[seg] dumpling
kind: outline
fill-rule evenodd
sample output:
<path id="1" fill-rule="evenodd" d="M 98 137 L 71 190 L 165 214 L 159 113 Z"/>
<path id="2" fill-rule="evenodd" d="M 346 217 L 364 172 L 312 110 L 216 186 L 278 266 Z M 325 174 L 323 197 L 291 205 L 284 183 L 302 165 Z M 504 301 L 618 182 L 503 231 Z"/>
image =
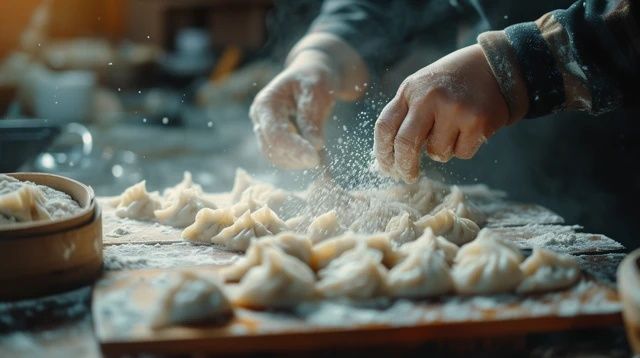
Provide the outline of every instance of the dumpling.
<path id="1" fill-rule="evenodd" d="M 381 197 L 387 200 L 388 199 L 405 203 L 418 211 L 420 215 L 424 215 L 430 212 L 442 199 L 448 191 L 448 186 L 425 177 L 422 177 L 418 182 L 411 184 L 399 184 L 383 191 Z"/>
<path id="2" fill-rule="evenodd" d="M 170 326 L 211 322 L 221 322 L 231 317 L 233 313 L 230 303 L 218 282 L 200 276 L 192 272 L 184 271 L 171 273 L 166 279 L 170 282 L 161 284 L 165 290 L 161 296 L 160 301 L 152 314 L 151 323 L 152 327 L 159 328 Z"/>
<path id="3" fill-rule="evenodd" d="M 456 256 L 452 272 L 452 276 L 456 292 L 464 294 L 492 294 L 513 291 L 520 283 L 523 277 L 520 267 L 523 257 L 520 251 L 515 245 L 494 236 L 485 228 L 479 234 L 476 240 L 462 247 Z"/>
<path id="4" fill-rule="evenodd" d="M 314 244 L 324 240 L 328 238 L 336 236 L 343 232 L 344 230 L 341 226 L 338 219 L 337 213 L 334 209 L 315 218 L 308 228 L 307 233 L 309 237 Z"/>
<path id="5" fill-rule="evenodd" d="M 245 251 L 248 247 L 252 238 L 276 234 L 287 230 L 286 224 L 268 207 L 264 207 L 252 213 L 247 211 L 235 220 L 233 224 L 224 228 L 216 235 L 211 238 L 211 242 L 217 244 L 221 245 L 231 250 L 241 251 Z"/>
<path id="6" fill-rule="evenodd" d="M 432 230 L 428 227 L 423 234 L 419 238 L 414 241 L 406 243 L 399 247 L 397 251 L 399 257 L 402 258 L 409 256 L 413 251 L 432 250 L 441 250 L 443 253 L 447 263 L 452 265 L 459 249 L 457 245 L 447 240 L 443 237 L 434 235 Z"/>
<path id="7" fill-rule="evenodd" d="M 0 215 L 8 217 L 11 221 L 26 222 L 42 220 L 50 220 L 51 216 L 45 206 L 45 199 L 44 195 L 40 189 L 33 185 L 25 184 L 15 191 L 0 195 Z"/>
<path id="8" fill-rule="evenodd" d="M 287 307 L 315 297 L 315 275 L 308 266 L 296 258 L 286 254 L 282 250 L 272 247 L 265 247 L 261 264 L 250 269 L 239 283 L 233 301 L 237 306 L 256 309 Z"/>
<path id="9" fill-rule="evenodd" d="M 249 207 L 247 209 L 254 211 L 257 208 L 267 206 L 281 217 L 285 218 L 289 218 L 302 211 L 306 201 L 293 194 L 281 189 L 277 188 L 270 184 L 261 182 L 254 180 L 245 170 L 239 169 L 236 172 L 236 176 L 231 194 L 232 202 L 237 205 L 243 203 Z"/>
<path id="10" fill-rule="evenodd" d="M 367 209 L 362 211 L 355 221 L 349 226 L 349 230 L 359 233 L 370 233 L 381 232 L 385 230 L 390 220 L 394 217 L 408 213 L 412 219 L 419 217 L 419 213 L 412 208 L 405 204 L 397 202 L 387 202 L 372 198 Z"/>
<path id="11" fill-rule="evenodd" d="M 253 178 L 244 170 L 239 167 L 236 171 L 234 182 L 231 192 L 231 199 L 233 203 L 237 203 L 240 199 L 244 191 L 248 188 L 253 184 Z"/>
<path id="12" fill-rule="evenodd" d="M 420 228 L 416 227 L 409 213 L 404 213 L 392 218 L 388 223 L 385 231 L 396 244 L 401 244 L 415 240 L 416 238 L 422 231 Z"/>
<path id="13" fill-rule="evenodd" d="M 390 295 L 394 297 L 406 297 L 413 298 L 434 296 L 444 294 L 448 292 L 452 289 L 453 285 L 450 273 L 450 269 L 446 259 L 444 251 L 435 248 L 435 245 L 424 245 L 409 252 L 407 257 L 389 271 L 387 278 L 387 285 Z"/>
<path id="14" fill-rule="evenodd" d="M 444 237 L 448 240 L 458 245 L 464 244 L 474 239 L 480 230 L 480 228 L 471 220 L 459 217 L 451 210 L 447 209 L 443 209 L 443 210 L 434 215 L 427 215 L 415 222 L 415 225 L 423 230 L 425 230 L 430 227 L 435 235 Z"/>
<path id="15" fill-rule="evenodd" d="M 227 209 L 215 209 L 205 208 L 196 213 L 195 222 L 182 231 L 181 237 L 185 240 L 193 242 L 212 243 L 212 238 L 216 236 L 225 228 L 234 224 L 235 218 L 233 214 Z"/>
<path id="16" fill-rule="evenodd" d="M 306 237 L 288 232 L 284 232 L 277 235 L 263 238 L 259 240 L 254 239 L 246 252 L 245 256 L 240 259 L 233 264 L 221 270 L 222 274 L 226 281 L 232 282 L 236 282 L 242 279 L 246 273 L 253 267 L 261 264 L 265 247 L 274 247 L 278 248 L 287 254 L 296 258 L 308 265 L 310 262 L 312 249 L 310 240 Z"/>
<path id="17" fill-rule="evenodd" d="M 465 199 L 464 193 L 462 191 L 458 186 L 453 186 L 450 193 L 445 197 L 441 204 L 440 204 L 431 211 L 431 214 L 434 215 L 445 209 L 451 210 L 459 217 L 471 220 L 478 225 L 483 224 L 486 220 L 485 215 L 471 202 Z"/>
<path id="18" fill-rule="evenodd" d="M 524 275 L 524 279 L 517 288 L 517 292 L 522 293 L 540 292 L 559 289 L 571 286 L 580 278 L 580 268 L 575 258 L 571 255 L 559 254 L 543 248 L 534 248 L 532 255 L 527 258 L 520 266 Z"/>
<path id="19" fill-rule="evenodd" d="M 331 262 L 346 252 L 356 247 L 358 243 L 362 242 L 368 247 L 381 252 L 384 264 L 388 267 L 392 266 L 397 260 L 396 255 L 392 247 L 390 238 L 384 234 L 366 235 L 357 234 L 348 232 L 339 236 L 325 240 L 313 246 L 311 262 L 312 266 L 315 270 L 319 270 L 325 267 Z"/>
<path id="20" fill-rule="evenodd" d="M 155 218 L 154 211 L 161 207 L 159 200 L 155 198 L 153 193 L 146 192 L 146 181 L 143 180 L 125 190 L 119 198 L 115 212 L 116 216 L 124 218 L 129 218 L 137 220 L 152 220 Z"/>
<path id="21" fill-rule="evenodd" d="M 193 182 L 192 175 L 188 170 L 183 173 L 183 178 L 181 182 L 172 187 L 168 188 L 164 190 L 163 195 L 166 199 L 172 200 L 177 197 L 186 189 L 191 189 L 199 194 L 203 192 L 203 188 L 198 184 Z"/>
<path id="22" fill-rule="evenodd" d="M 322 296 L 330 298 L 340 298 L 363 299 L 372 298 L 386 293 L 386 280 L 387 270 L 382 264 L 382 253 L 377 250 L 370 249 L 365 243 L 360 243 L 353 249 L 346 252 L 336 259 L 330 262 L 328 266 L 319 271 L 319 281 L 316 286 L 318 291 Z"/>
<path id="23" fill-rule="evenodd" d="M 216 209 L 217 207 L 214 203 L 206 199 L 202 196 L 201 192 L 194 188 L 184 188 L 180 192 L 172 194 L 173 198 L 169 202 L 167 207 L 154 211 L 157 222 L 167 225 L 180 228 L 185 227 L 194 223 L 197 214 L 202 208 Z"/>

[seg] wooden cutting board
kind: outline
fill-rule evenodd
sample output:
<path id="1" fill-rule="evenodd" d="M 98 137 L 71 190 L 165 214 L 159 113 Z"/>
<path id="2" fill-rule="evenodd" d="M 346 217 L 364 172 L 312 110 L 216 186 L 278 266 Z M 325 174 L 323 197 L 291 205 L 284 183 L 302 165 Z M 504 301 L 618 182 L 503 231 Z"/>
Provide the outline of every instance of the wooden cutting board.
<path id="1" fill-rule="evenodd" d="M 169 272 L 179 269 L 188 269 L 213 274 L 220 266 L 233 262 L 238 255 L 210 246 L 195 246 L 180 241 L 181 230 L 151 223 L 144 223 L 116 217 L 107 197 L 100 199 L 104 206 L 105 262 L 109 271 L 96 285 L 93 295 L 93 314 L 95 330 L 103 352 L 109 354 L 140 352 L 173 353 L 199 352 L 218 353 L 250 353 L 274 351 L 419 343 L 436 340 L 510 336 L 621 324 L 620 303 L 614 287 L 605 271 L 614 271 L 624 246 L 603 235 L 580 233 L 580 227 L 563 225 L 562 217 L 538 205 L 510 203 L 497 196 L 482 195 L 479 206 L 488 216 L 487 227 L 526 250 L 536 246 L 548 247 L 554 250 L 577 255 L 586 275 L 580 283 L 565 291 L 530 296 L 508 295 L 468 297 L 453 296 L 421 301 L 397 300 L 381 300 L 358 305 L 345 302 L 306 303 L 293 310 L 259 312 L 240 309 L 227 325 L 216 327 L 176 327 L 160 330 L 152 330 L 147 322 L 160 293 L 153 283 Z M 132 264 L 109 265 L 109 256 L 125 256 L 128 248 L 136 248 L 137 256 Z M 223 193 L 211 197 L 218 202 L 229 200 Z M 153 261 L 152 255 L 164 256 L 162 262 Z M 175 256 L 174 261 L 166 260 L 167 256 Z"/>
<path id="2" fill-rule="evenodd" d="M 93 316 L 96 333 L 105 354 L 120 354 L 138 352 L 172 353 L 201 352 L 226 354 L 292 350 L 306 350 L 330 347 L 348 347 L 418 343 L 436 340 L 508 336 L 615 325 L 621 324 L 620 305 L 616 291 L 611 287 L 588 278 L 566 291 L 529 296 L 507 295 L 467 297 L 451 296 L 438 299 L 417 301 L 401 300 L 382 300 L 359 305 L 336 301 L 303 304 L 291 311 L 254 311 L 238 309 L 230 323 L 216 327 L 174 327 L 158 330 L 150 328 L 148 321 L 161 292 L 154 283 L 161 279 L 169 270 L 149 269 L 108 273 L 96 286 L 93 295 Z M 188 269 L 205 274 L 215 274 L 216 267 L 202 266 Z"/>

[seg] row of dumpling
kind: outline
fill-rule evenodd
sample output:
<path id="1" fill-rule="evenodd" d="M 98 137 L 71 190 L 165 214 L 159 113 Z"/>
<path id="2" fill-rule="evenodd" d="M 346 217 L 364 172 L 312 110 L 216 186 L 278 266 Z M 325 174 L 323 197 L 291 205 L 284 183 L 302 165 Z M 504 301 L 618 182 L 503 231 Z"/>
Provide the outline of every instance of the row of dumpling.
<path id="1" fill-rule="evenodd" d="M 187 241 L 219 244 L 233 250 L 245 251 L 251 238 L 276 234 L 283 231 L 292 231 L 309 234 L 312 241 L 317 242 L 348 231 L 361 233 L 388 232 L 397 243 L 413 241 L 427 228 L 457 244 L 462 244 L 474 239 L 485 217 L 471 203 L 466 201 L 461 190 L 455 186 L 446 194 L 445 185 L 425 179 L 414 185 L 397 186 L 368 196 L 355 194 L 334 186 L 314 185 L 308 190 L 307 201 L 292 193 L 255 180 L 239 168 L 230 197 L 230 202 L 222 208 L 204 197 L 201 186 L 193 182 L 190 173 L 186 172 L 181 183 L 164 191 L 163 195 L 147 192 L 144 181 L 129 188 L 114 202 L 117 216 L 156 222 L 185 229 L 182 236 Z"/>
<path id="2" fill-rule="evenodd" d="M 432 297 L 451 293 L 468 294 L 488 294 L 509 292 L 528 293 L 562 289 L 574 284 L 580 277 L 580 270 L 573 256 L 560 254 L 544 249 L 534 249 L 533 254 L 525 260 L 517 248 L 483 230 L 476 240 L 461 247 L 433 234 L 429 229 L 417 240 L 395 247 L 387 235 L 361 235 L 349 233 L 313 245 L 307 237 L 290 233 L 284 233 L 259 240 L 253 240 L 245 256 L 219 273 L 228 285 L 223 285 L 217 274 L 203 276 L 188 272 L 176 272 L 169 274 L 168 285 L 151 317 L 151 324 L 157 328 L 179 324 L 224 320 L 233 314 L 233 306 L 255 309 L 290 307 L 300 302 L 329 298 L 342 298 L 360 300 L 379 297 L 420 298 Z"/>
<path id="3" fill-rule="evenodd" d="M 580 278 L 580 270 L 573 256 L 559 254 L 543 249 L 535 249 L 532 255 L 525 260 L 517 247 L 492 235 L 490 231 L 482 230 L 477 239 L 461 248 L 428 229 L 416 240 L 396 247 L 387 234 L 363 235 L 347 233 L 313 245 L 307 236 L 285 233 L 252 241 L 245 256 L 232 265 L 221 270 L 226 282 L 231 283 L 228 292 L 236 306 L 257 309 L 290 306 L 303 301 L 326 298 L 366 299 L 380 297 L 425 298 L 451 293 L 468 294 L 489 294 L 509 292 L 527 293 L 553 290 L 568 287 Z"/>
<path id="4" fill-rule="evenodd" d="M 217 209 L 218 205 L 205 197 L 201 186 L 193 181 L 191 173 L 185 172 L 182 181 L 176 185 L 165 190 L 161 196 L 158 192 L 148 192 L 144 180 L 128 188 L 111 203 L 115 206 L 115 216 L 143 221 L 152 221 L 179 228 L 187 227 L 195 222 L 197 213 L 203 209 Z M 232 202 L 238 205 L 233 205 L 233 212 L 238 216 L 247 210 L 253 212 L 262 207 L 266 206 L 282 213 L 288 209 L 287 205 L 300 205 L 302 200 L 289 193 L 265 183 L 256 182 L 243 170 L 239 169 L 231 195 Z"/>
<path id="5" fill-rule="evenodd" d="M 436 208 L 436 212 L 417 219 L 408 211 L 395 212 L 396 216 L 389 217 L 389 211 L 383 213 L 379 210 L 373 210 L 371 217 L 365 215 L 348 227 L 344 225 L 335 208 L 310 220 L 302 214 L 285 221 L 267 205 L 260 206 L 260 201 L 255 201 L 249 191 L 245 191 L 243 198 L 230 207 L 218 209 L 204 209 L 197 213 L 194 223 L 183 231 L 182 238 L 190 242 L 213 243 L 232 250 L 243 251 L 247 249 L 252 238 L 277 234 L 286 231 L 292 231 L 307 235 L 314 244 L 346 232 L 369 233 L 377 231 L 386 232 L 396 244 L 401 244 L 415 240 L 427 229 L 431 229 L 435 235 L 444 237 L 455 244 L 463 244 L 474 239 L 480 229 L 476 223 L 468 218 L 459 216 L 453 209 L 446 205 Z M 376 222 L 384 219 L 382 228 L 370 226 L 367 230 L 361 230 L 353 224 Z M 457 213 L 463 209 L 467 213 L 478 213 L 467 205 L 457 205 Z M 454 190 L 447 198 L 452 198 L 462 193 Z M 447 199 L 442 204 L 448 204 Z M 477 218 L 481 214 L 475 214 Z"/>

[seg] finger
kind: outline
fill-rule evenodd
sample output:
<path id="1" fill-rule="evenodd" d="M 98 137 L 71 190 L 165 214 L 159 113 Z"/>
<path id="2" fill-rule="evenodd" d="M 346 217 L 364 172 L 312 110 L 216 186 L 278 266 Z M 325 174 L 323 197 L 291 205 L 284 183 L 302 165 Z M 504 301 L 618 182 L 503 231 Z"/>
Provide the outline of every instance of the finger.
<path id="1" fill-rule="evenodd" d="M 385 106 L 376 122 L 374 130 L 374 151 L 379 168 L 386 173 L 390 172 L 394 163 L 394 141 L 397 133 L 407 113 L 408 109 L 406 104 L 403 100 L 396 97 Z"/>
<path id="2" fill-rule="evenodd" d="M 318 150 L 324 148 L 324 144 L 323 125 L 326 118 L 333 109 L 333 101 L 327 96 L 331 96 L 327 93 L 325 97 L 323 94 L 315 95 L 308 90 L 303 89 L 297 101 L 297 108 L 296 123 L 301 134 L 307 140 Z"/>
<path id="3" fill-rule="evenodd" d="M 427 152 L 431 159 L 440 162 L 446 162 L 450 160 L 453 155 L 456 141 L 460 131 L 454 126 L 452 124 L 450 119 L 446 117 L 436 117 L 433 127 L 426 140 L 427 146 Z"/>
<path id="4" fill-rule="evenodd" d="M 455 145 L 455 149 L 454 150 L 455 156 L 461 159 L 471 159 L 477 152 L 482 144 L 486 143 L 486 138 L 481 132 L 469 130 L 462 130 Z"/>
<path id="5" fill-rule="evenodd" d="M 415 182 L 419 174 L 420 162 L 420 158 L 422 146 L 433 126 L 434 117 L 428 106 L 425 105 L 421 106 L 415 106 L 410 108 L 406 117 L 400 127 L 394 141 L 394 165 L 399 175 L 405 182 L 410 183 Z"/>
<path id="6" fill-rule="evenodd" d="M 317 166 L 319 162 L 318 154 L 312 145 L 298 134 L 295 128 L 289 119 L 291 113 L 295 113 L 286 101 L 282 101 L 267 99 L 257 99 L 251 107 L 250 112 L 250 116 L 254 124 L 254 131 L 258 138 L 258 142 L 262 150 L 274 165 L 287 169 L 300 169 L 311 168 Z"/>

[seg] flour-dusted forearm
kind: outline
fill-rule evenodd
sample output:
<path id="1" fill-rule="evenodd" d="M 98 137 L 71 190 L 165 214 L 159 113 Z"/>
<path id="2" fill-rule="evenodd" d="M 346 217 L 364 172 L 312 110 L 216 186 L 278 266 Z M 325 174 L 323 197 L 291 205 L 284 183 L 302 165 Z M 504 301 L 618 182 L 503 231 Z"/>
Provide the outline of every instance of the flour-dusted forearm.
<path id="1" fill-rule="evenodd" d="M 478 40 L 498 81 L 509 107 L 511 120 L 523 117 L 535 117 L 562 110 L 581 110 L 596 114 L 607 112 L 624 105 L 631 106 L 640 76 L 640 19 L 638 5 L 630 0 L 588 0 L 576 2 L 566 10 L 557 10 L 546 14 L 534 22 L 522 23 L 508 27 L 503 31 L 486 32 L 479 36 Z"/>

